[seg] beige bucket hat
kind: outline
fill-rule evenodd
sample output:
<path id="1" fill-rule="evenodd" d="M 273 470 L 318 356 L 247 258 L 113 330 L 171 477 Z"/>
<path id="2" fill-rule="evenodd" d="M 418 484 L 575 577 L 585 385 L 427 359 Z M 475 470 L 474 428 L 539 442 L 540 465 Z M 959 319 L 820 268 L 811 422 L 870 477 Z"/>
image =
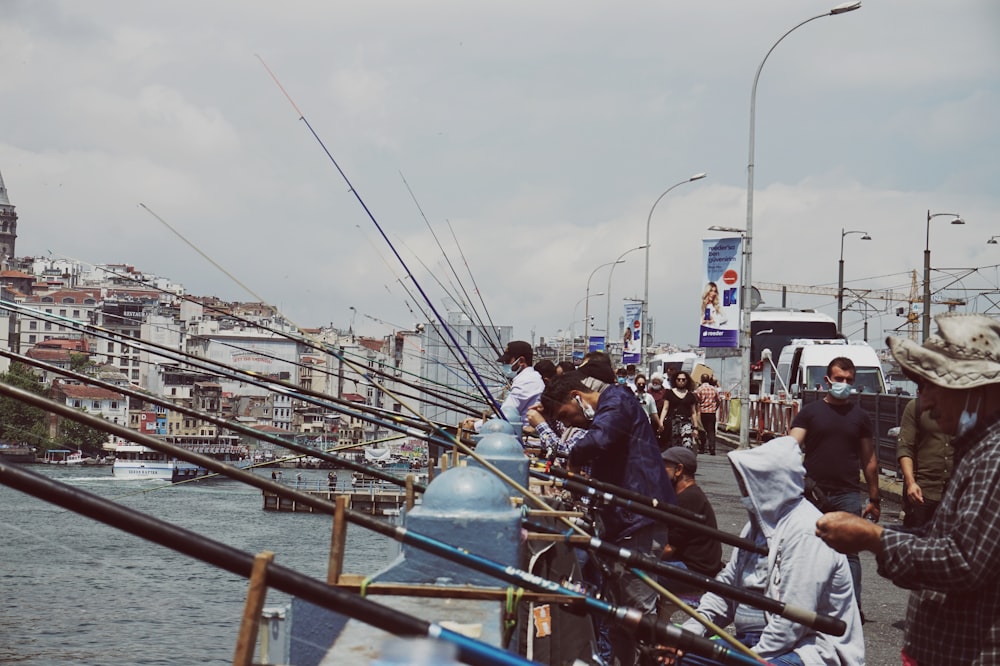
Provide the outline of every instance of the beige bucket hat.
<path id="1" fill-rule="evenodd" d="M 930 336 L 922 346 L 908 339 L 897 337 L 887 337 L 887 343 L 893 355 L 907 375 L 917 380 L 925 380 L 941 387 L 953 389 L 970 389 L 1000 382 L 1000 320 L 980 314 L 963 314 L 951 313 L 938 315 L 935 320 L 938 326 L 937 335 Z"/>

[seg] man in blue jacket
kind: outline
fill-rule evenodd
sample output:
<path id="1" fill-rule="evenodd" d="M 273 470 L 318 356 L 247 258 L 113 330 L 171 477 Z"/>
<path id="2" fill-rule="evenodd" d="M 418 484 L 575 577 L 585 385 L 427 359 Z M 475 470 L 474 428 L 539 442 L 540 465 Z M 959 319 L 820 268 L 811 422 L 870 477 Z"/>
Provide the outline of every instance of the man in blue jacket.
<path id="1" fill-rule="evenodd" d="M 631 490 L 664 503 L 676 504 L 676 497 L 660 459 L 660 452 L 655 433 L 636 396 L 627 385 L 600 385 L 598 390 L 590 389 L 580 374 L 574 372 L 557 377 L 548 386 L 542 396 L 543 412 L 569 426 L 586 428 L 588 432 L 577 441 L 570 452 L 568 463 L 572 472 L 588 464 L 595 479 Z M 599 512 L 604 532 L 598 535 L 606 541 L 634 551 L 659 556 L 667 542 L 667 527 L 650 519 L 618 507 L 604 507 Z M 611 593 L 616 604 L 631 607 L 648 614 L 656 611 L 656 593 L 628 570 L 623 568 L 611 577 Z M 611 639 L 614 656 L 621 664 L 629 665 L 635 662 L 635 641 L 630 635 L 616 628 L 612 630 Z"/>

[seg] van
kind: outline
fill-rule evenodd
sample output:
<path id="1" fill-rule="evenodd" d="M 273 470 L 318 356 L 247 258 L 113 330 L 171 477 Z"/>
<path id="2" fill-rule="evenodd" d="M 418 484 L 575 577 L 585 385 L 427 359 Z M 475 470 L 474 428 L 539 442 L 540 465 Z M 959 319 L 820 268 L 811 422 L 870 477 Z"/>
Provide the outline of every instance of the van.
<path id="1" fill-rule="evenodd" d="M 805 339 L 795 339 L 782 348 L 777 364 L 777 377 L 773 379 L 772 394 L 784 389 L 792 398 L 800 399 L 804 390 L 823 390 L 827 388 L 824 381 L 830 361 L 838 357 L 845 357 L 852 360 L 856 368 L 855 388 L 858 393 L 886 393 L 886 382 L 878 354 L 867 342 L 838 339 L 829 340 Z"/>

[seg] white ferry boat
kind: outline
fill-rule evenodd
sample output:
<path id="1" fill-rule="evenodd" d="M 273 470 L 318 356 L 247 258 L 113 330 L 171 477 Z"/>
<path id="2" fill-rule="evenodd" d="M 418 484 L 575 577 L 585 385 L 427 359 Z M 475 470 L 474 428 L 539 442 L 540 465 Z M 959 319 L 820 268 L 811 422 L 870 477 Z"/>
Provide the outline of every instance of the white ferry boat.
<path id="1" fill-rule="evenodd" d="M 117 478 L 128 479 L 148 478 L 169 480 L 175 482 L 187 480 L 212 473 L 210 470 L 142 445 L 126 442 L 116 446 L 112 472 Z M 201 436 L 166 436 L 162 438 L 166 442 L 241 468 L 251 466 L 253 461 L 246 446 L 242 445 L 238 435 L 205 435 Z"/>

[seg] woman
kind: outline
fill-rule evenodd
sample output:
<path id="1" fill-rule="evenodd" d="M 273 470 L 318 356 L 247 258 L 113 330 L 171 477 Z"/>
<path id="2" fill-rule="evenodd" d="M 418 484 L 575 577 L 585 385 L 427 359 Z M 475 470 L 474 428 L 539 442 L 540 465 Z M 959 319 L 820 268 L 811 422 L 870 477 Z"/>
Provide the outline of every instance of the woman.
<path id="1" fill-rule="evenodd" d="M 685 371 L 678 371 L 674 377 L 671 388 L 665 392 L 663 409 L 660 415 L 660 420 L 662 427 L 666 432 L 669 446 L 684 446 L 697 453 L 697 446 L 695 442 L 694 430 L 699 424 L 699 416 L 696 397 L 690 389 L 690 376 Z"/>
<path id="2" fill-rule="evenodd" d="M 706 286 L 702 299 L 701 310 L 702 326 L 714 326 L 726 323 L 727 319 L 723 312 L 719 294 L 718 285 L 714 282 L 709 282 Z"/>

